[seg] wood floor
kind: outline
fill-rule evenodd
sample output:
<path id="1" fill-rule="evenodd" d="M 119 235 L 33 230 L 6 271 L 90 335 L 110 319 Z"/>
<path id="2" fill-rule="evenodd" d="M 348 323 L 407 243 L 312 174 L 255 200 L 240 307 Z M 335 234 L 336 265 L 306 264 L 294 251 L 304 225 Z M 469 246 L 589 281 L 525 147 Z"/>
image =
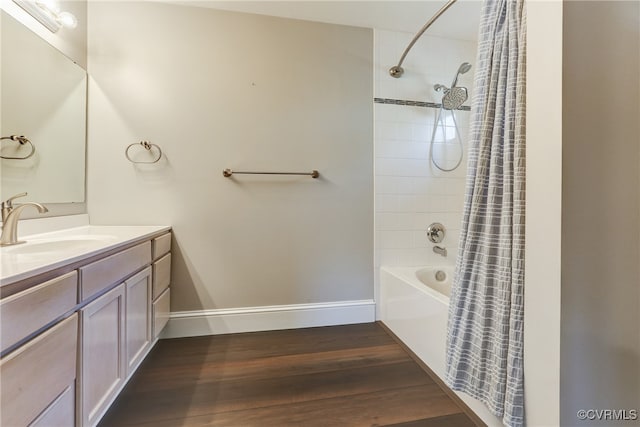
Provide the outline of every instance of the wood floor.
<path id="1" fill-rule="evenodd" d="M 367 324 L 162 340 L 156 346 L 101 422 L 100 427 L 139 425 L 152 427 L 201 426 L 332 426 L 470 427 L 475 425 L 402 348 L 376 323 Z"/>

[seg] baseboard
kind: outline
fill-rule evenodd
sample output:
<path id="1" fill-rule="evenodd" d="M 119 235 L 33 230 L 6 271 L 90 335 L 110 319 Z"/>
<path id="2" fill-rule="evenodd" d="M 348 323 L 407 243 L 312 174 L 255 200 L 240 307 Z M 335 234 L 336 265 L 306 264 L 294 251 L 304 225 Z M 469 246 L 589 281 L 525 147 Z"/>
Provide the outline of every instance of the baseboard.
<path id="1" fill-rule="evenodd" d="M 170 338 L 274 330 L 375 322 L 375 302 L 371 300 L 360 300 L 326 303 L 249 307 L 245 308 L 172 312 L 168 323 L 160 338 Z"/>

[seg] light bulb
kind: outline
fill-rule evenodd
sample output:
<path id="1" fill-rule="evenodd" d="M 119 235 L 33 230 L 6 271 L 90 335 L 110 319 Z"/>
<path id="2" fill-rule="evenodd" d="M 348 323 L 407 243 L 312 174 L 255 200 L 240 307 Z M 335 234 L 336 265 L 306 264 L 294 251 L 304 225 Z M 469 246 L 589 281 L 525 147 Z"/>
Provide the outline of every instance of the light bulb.
<path id="1" fill-rule="evenodd" d="M 63 27 L 72 29 L 77 27 L 78 22 L 76 18 L 72 13 L 64 11 L 64 12 L 59 13 L 57 16 L 57 20 Z"/>

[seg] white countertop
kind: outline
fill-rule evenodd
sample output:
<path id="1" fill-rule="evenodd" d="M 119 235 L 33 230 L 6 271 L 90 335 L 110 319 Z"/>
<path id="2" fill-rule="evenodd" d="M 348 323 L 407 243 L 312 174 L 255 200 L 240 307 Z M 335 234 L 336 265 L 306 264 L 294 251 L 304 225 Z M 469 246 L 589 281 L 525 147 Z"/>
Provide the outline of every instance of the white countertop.
<path id="1" fill-rule="evenodd" d="M 28 243 L 0 248 L 0 287 L 11 284 L 38 274 L 74 263 L 135 241 L 145 240 L 152 236 L 171 229 L 171 226 L 109 226 L 87 225 L 58 231 L 24 236 L 19 236 L 19 240 L 24 240 Z"/>

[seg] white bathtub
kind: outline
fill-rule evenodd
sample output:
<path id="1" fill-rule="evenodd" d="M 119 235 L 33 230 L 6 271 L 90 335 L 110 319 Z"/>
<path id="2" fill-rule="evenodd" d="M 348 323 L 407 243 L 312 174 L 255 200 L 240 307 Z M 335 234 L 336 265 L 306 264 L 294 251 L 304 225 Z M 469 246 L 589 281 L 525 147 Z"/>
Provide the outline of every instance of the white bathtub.
<path id="1" fill-rule="evenodd" d="M 453 277 L 453 267 L 392 267 L 382 266 L 380 270 L 380 320 L 396 335 L 437 375 L 444 381 L 446 336 L 450 290 Z M 501 421 L 496 417 L 480 402 L 465 394 L 455 392 L 488 426 L 502 426 Z M 442 281 L 436 280 L 436 271 L 442 271 L 447 277 Z"/>

